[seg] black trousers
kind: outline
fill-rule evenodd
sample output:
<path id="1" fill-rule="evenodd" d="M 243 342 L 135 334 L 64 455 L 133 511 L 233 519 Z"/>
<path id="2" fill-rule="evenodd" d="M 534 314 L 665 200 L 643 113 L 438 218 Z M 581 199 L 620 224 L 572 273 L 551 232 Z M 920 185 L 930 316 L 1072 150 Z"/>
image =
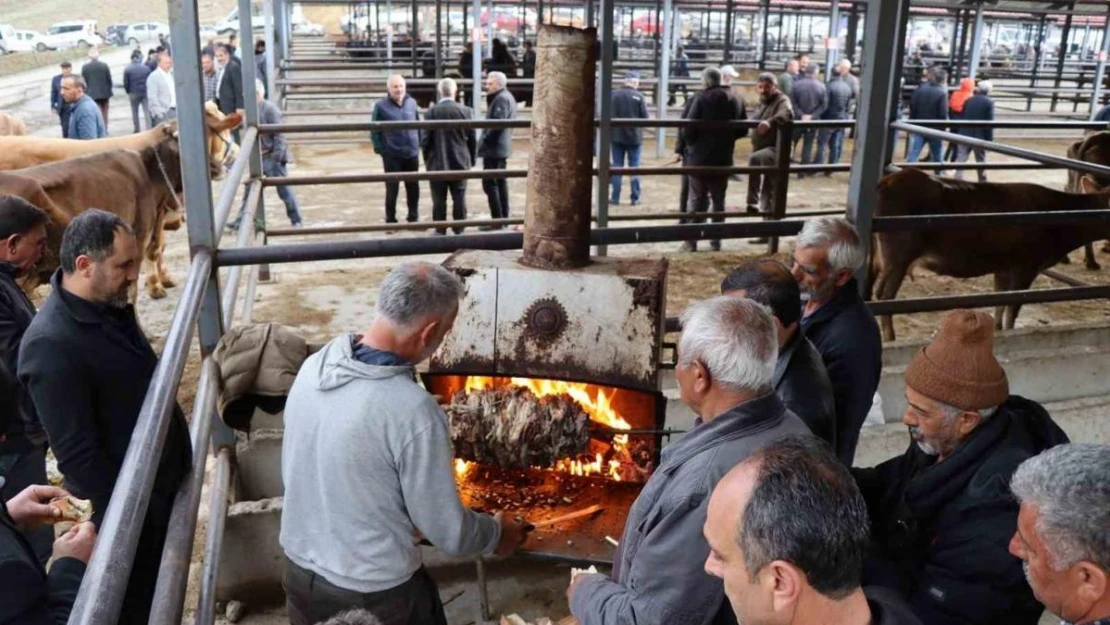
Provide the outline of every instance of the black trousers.
<path id="1" fill-rule="evenodd" d="M 162 552 L 167 534 L 175 494 L 153 492 L 148 507 L 141 532 L 133 566 L 124 598 L 119 621 L 120 625 L 144 625 L 148 623 L 161 561 Z"/>
<path id="2" fill-rule="evenodd" d="M 704 223 L 706 214 L 712 204 L 713 213 L 722 213 L 725 209 L 725 197 L 729 180 L 728 176 L 692 176 L 686 176 L 689 180 L 689 190 L 686 223 Z M 710 219 L 715 223 L 724 223 L 724 217 L 718 214 Z M 710 241 L 714 247 L 719 246 L 719 241 Z"/>
<path id="3" fill-rule="evenodd" d="M 498 178 L 496 179 L 483 179 L 482 183 L 483 189 L 487 196 L 491 218 L 496 219 L 509 217 L 509 199 L 507 178 Z M 483 170 L 506 169 L 507 159 L 483 158 Z"/>
<path id="4" fill-rule="evenodd" d="M 446 625 L 447 622 L 437 586 L 423 567 L 416 571 L 408 581 L 388 590 L 370 593 L 360 593 L 338 587 L 311 571 L 301 568 L 286 558 L 283 579 L 288 615 L 291 625 L 313 625 L 327 620 L 336 614 L 350 609 L 364 609 L 376 616 L 383 625 Z"/>
<path id="5" fill-rule="evenodd" d="M 454 221 L 462 221 L 466 219 L 467 213 L 465 198 L 466 184 L 465 180 L 457 181 L 430 181 L 433 206 L 432 217 L 434 222 L 446 222 L 447 200 L 448 192 L 451 196 L 453 205 L 452 217 Z M 465 228 L 459 227 L 452 228 L 456 234 L 461 234 Z M 437 227 L 436 232 L 446 234 L 446 228 Z"/>
<path id="6" fill-rule="evenodd" d="M 408 158 L 383 156 L 384 169 L 386 173 L 401 172 L 416 172 L 419 168 L 419 157 Z M 406 220 L 411 223 L 417 222 L 419 218 L 419 181 L 404 182 L 405 186 L 408 212 Z M 399 194 L 400 182 L 386 182 L 386 223 L 396 223 L 396 206 Z"/>

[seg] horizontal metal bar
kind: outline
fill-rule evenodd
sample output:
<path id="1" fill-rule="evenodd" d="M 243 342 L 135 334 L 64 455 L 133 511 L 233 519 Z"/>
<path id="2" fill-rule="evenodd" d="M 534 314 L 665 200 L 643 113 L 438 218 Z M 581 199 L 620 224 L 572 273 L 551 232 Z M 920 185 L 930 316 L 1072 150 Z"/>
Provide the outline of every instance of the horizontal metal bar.
<path id="1" fill-rule="evenodd" d="M 99 536 L 71 613 L 69 622 L 75 625 L 109 625 L 118 619 L 149 502 L 155 475 L 189 349 L 204 290 L 213 267 L 213 259 L 209 250 L 201 248 L 195 253 L 159 359 L 139 414 L 104 517 L 98 532 Z"/>
<path id="2" fill-rule="evenodd" d="M 415 130 L 470 129 L 518 129 L 531 128 L 531 119 L 514 119 L 426 120 L 407 121 L 369 121 L 347 122 L 269 124 L 258 126 L 261 134 L 287 134 L 313 132 L 355 132 Z M 612 128 L 655 128 L 659 127 L 674 128 L 722 129 L 756 128 L 761 120 L 750 119 L 724 122 L 687 119 L 659 119 L 615 118 L 609 121 Z M 855 120 L 809 120 L 793 122 L 793 126 L 798 129 L 821 128 L 849 128 L 855 125 Z M 594 120 L 595 127 L 600 125 L 600 120 Z"/>
<path id="3" fill-rule="evenodd" d="M 980 228 L 984 229 L 1015 226 L 1092 224 L 1110 221 L 1110 208 L 1098 210 L 1083 210 L 1040 212 L 1008 212 L 907 216 L 877 216 L 873 218 L 873 232 L 910 232 L 914 231 L 958 228 L 973 229 Z"/>
<path id="4" fill-rule="evenodd" d="M 254 143 L 258 136 L 258 129 L 250 126 L 241 137 L 242 141 L 237 157 L 227 174 L 218 199 L 213 209 L 215 217 L 215 241 L 218 246 L 223 234 L 239 184 L 247 168 Z"/>
<path id="5" fill-rule="evenodd" d="M 933 312 L 964 308 L 974 308 L 1059 302 L 1093 299 L 1110 298 L 1110 285 L 1103 286 L 1069 287 L 986 293 L 966 295 L 944 296 L 868 302 L 868 305 L 874 314 L 879 315 Z"/>
<path id="6" fill-rule="evenodd" d="M 1110 176 L 1110 167 L 1065 158 L 1036 151 L 973 138 L 904 122 L 893 122 L 891 128 L 936 139 L 941 139 L 956 143 L 985 149 L 991 151 L 1082 172 L 1103 176 Z"/>
<path id="7" fill-rule="evenodd" d="M 997 162 L 973 163 L 969 160 L 965 162 L 945 162 L 941 163 L 931 162 L 895 162 L 890 165 L 901 168 L 914 168 L 928 171 L 943 170 L 970 170 L 974 169 L 993 170 L 1029 170 L 1060 169 L 1056 167 L 1034 162 Z"/>
<path id="8" fill-rule="evenodd" d="M 322 176 L 296 176 L 263 178 L 263 186 L 280 186 L 369 183 L 425 181 L 448 181 L 480 179 L 527 178 L 528 169 L 487 170 L 477 170 L 429 171 L 326 175 Z M 707 167 L 675 167 L 610 168 L 610 176 L 704 175 L 727 176 L 733 174 L 757 173 L 770 174 L 777 172 L 774 166 Z M 849 165 L 811 165 L 795 167 L 792 171 L 848 171 Z M 598 171 L 593 170 L 592 174 L 596 176 Z"/>
<path id="9" fill-rule="evenodd" d="M 988 121 L 954 119 L 950 120 L 912 120 L 912 124 L 928 128 L 985 128 L 1008 129 L 1064 129 L 1097 130 L 1110 128 L 1110 124 L 1103 122 L 1077 121 L 1035 121 L 1013 120 L 994 120 Z"/>

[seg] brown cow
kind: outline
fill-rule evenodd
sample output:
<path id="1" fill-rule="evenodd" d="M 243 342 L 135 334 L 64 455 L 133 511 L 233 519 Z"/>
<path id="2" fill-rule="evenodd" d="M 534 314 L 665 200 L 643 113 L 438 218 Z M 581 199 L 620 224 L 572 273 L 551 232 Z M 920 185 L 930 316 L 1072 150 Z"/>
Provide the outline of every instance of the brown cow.
<path id="1" fill-rule="evenodd" d="M 1091 241 L 1110 235 L 1107 227 L 1084 223 L 1029 227 L 1000 225 L 989 228 L 959 228 L 877 233 L 872 266 L 878 277 L 873 281 L 876 301 L 894 299 L 907 273 L 917 264 L 942 275 L 967 278 L 993 274 L 996 291 L 1027 289 L 1039 273 L 1057 263 L 1061 257 Z M 915 216 L 941 213 L 966 214 L 1003 212 L 1064 211 L 1110 208 L 1110 191 L 1096 191 L 1097 183 L 1085 175 L 1080 182 L 1089 194 L 1070 194 L 1033 184 L 974 183 L 936 177 L 915 169 L 904 169 L 879 181 L 877 216 Z M 1021 305 L 1007 306 L 1004 319 L 1002 306 L 996 309 L 996 328 L 1012 329 Z M 891 316 L 881 317 L 884 340 L 894 340 L 894 330 Z"/>
<path id="2" fill-rule="evenodd" d="M 141 133 L 91 140 L 81 140 L 41 137 L 0 137 L 0 171 L 22 169 L 75 157 L 111 150 L 124 149 L 138 150 L 153 146 L 168 137 L 176 135 L 178 122 L 171 120 Z M 238 154 L 238 148 L 231 139 L 230 130 L 241 124 L 241 116 L 237 113 L 225 117 L 217 108 L 206 109 L 206 123 L 209 129 L 208 144 L 210 160 L 227 168 Z M 225 174 L 221 166 L 212 179 L 220 179 Z"/>
<path id="3" fill-rule="evenodd" d="M 1103 131 L 1088 134 L 1081 140 L 1075 142 L 1068 148 L 1067 155 L 1069 159 L 1078 160 L 1106 166 L 1110 166 L 1110 132 Z M 1071 193 L 1084 193 L 1081 181 L 1084 175 L 1074 170 L 1068 170 L 1068 178 L 1067 191 Z M 1092 270 L 1097 270 L 1101 267 L 1096 260 L 1092 242 L 1084 246 L 1086 268 Z M 1100 189 L 1110 187 L 1110 177 L 1090 176 Z M 1110 253 L 1110 241 L 1103 244 L 1102 251 Z"/>
<path id="4" fill-rule="evenodd" d="M 152 265 L 147 277 L 147 291 L 155 299 L 165 297 L 165 286 L 172 286 L 173 282 L 166 271 L 162 256 L 165 221 L 176 207 L 177 198 L 182 190 L 180 151 L 176 140 L 166 140 L 139 152 L 128 150 L 114 150 L 10 172 L 0 172 L 0 194 L 20 196 L 46 211 L 52 220 L 48 230 L 47 250 L 38 268 L 38 279 L 42 280 L 57 268 L 61 234 L 74 215 L 92 207 L 108 210 L 118 215 L 134 228 L 138 243 Z"/>
<path id="5" fill-rule="evenodd" d="M 4 113 L 0 113 L 0 136 L 19 136 L 26 135 L 26 126 L 23 120 L 16 116 Z"/>

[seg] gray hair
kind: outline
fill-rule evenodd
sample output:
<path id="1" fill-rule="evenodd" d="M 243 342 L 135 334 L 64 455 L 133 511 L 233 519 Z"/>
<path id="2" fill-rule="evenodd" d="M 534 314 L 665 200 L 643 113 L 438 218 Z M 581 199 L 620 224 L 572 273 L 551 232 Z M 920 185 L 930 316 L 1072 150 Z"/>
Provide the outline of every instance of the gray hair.
<path id="1" fill-rule="evenodd" d="M 488 73 L 488 77 L 495 81 L 499 88 L 505 88 L 507 84 L 507 76 L 502 72 L 497 71 Z"/>
<path id="2" fill-rule="evenodd" d="M 701 77 L 704 88 L 709 88 L 719 86 L 721 85 L 723 77 L 719 69 L 712 67 L 704 69 Z"/>
<path id="3" fill-rule="evenodd" d="M 437 85 L 437 92 L 440 98 L 453 98 L 456 96 L 458 87 L 456 81 L 451 78 L 443 78 Z"/>
<path id="4" fill-rule="evenodd" d="M 839 61 L 837 66 L 842 69 L 846 70 L 850 70 L 852 66 L 851 60 L 844 58 Z"/>
<path id="5" fill-rule="evenodd" d="M 818 63 L 812 62 L 807 65 L 803 71 L 805 75 L 809 76 L 813 76 L 817 74 L 819 70 Z"/>
<path id="6" fill-rule="evenodd" d="M 417 323 L 430 317 L 441 318 L 451 314 L 457 310 L 459 300 L 463 293 L 463 285 L 456 275 L 442 266 L 427 262 L 407 262 L 395 267 L 384 280 L 381 285 L 377 306 L 378 313 L 401 328 L 410 329 Z"/>
<path id="7" fill-rule="evenodd" d="M 682 332 L 678 346 L 678 362 L 685 366 L 697 360 L 707 369 L 715 382 L 733 391 L 762 391 L 771 386 L 778 348 L 776 330 L 770 311 L 764 306 L 749 299 L 725 296 L 718 296 L 689 305 L 681 316 Z"/>
<path id="8" fill-rule="evenodd" d="M 976 90 L 985 95 L 989 95 L 993 89 L 993 83 L 989 80 L 981 80 L 976 87 Z"/>
<path id="9" fill-rule="evenodd" d="M 367 610 L 363 609 L 354 609 L 336 614 L 326 621 L 322 621 L 322 625 L 382 625 L 381 621 L 373 614 Z"/>
<path id="10" fill-rule="evenodd" d="M 854 226 L 846 219 L 839 217 L 818 217 L 807 220 L 796 239 L 795 244 L 797 248 L 828 247 L 828 263 L 833 271 L 849 270 L 855 272 L 862 266 L 865 260 L 859 235 Z"/>
<path id="11" fill-rule="evenodd" d="M 79 74 L 69 74 L 71 75 L 65 76 L 63 80 L 70 80 L 72 83 L 74 88 L 78 88 L 84 91 L 87 91 L 87 84 L 83 77 Z"/>
<path id="12" fill-rule="evenodd" d="M 967 411 L 963 409 L 940 402 L 937 402 L 940 406 L 943 413 L 943 425 L 946 427 L 952 425 L 958 415 L 964 412 L 975 412 L 980 416 L 981 422 L 985 422 L 996 413 L 998 406 L 995 406 L 972 411 Z"/>
<path id="13" fill-rule="evenodd" d="M 1096 444 L 1075 443 L 1059 445 L 1023 462 L 1018 468 L 1011 481 L 1012 491 L 1021 503 L 1036 507 L 1038 515 L 1035 529 L 1048 548 L 1050 562 L 1055 570 L 1061 571 L 1080 561 L 1089 561 L 1106 571 L 1110 571 L 1110 501 L 1110 447 Z"/>
<path id="14" fill-rule="evenodd" d="M 763 83 L 769 83 L 777 88 L 778 84 L 778 79 L 773 73 L 769 72 L 764 72 L 759 75 L 756 82 Z"/>

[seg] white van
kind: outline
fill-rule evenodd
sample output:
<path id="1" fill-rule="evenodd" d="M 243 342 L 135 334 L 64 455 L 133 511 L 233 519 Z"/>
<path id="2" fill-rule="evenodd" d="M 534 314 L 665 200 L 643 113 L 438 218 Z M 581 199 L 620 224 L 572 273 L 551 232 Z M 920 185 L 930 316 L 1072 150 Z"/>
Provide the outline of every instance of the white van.
<path id="1" fill-rule="evenodd" d="M 96 32 L 96 20 L 80 20 L 57 23 L 49 27 L 41 37 L 37 46 L 40 50 L 51 49 L 63 49 L 75 47 L 86 48 L 93 46 L 101 46 L 104 42 Z"/>
<path id="2" fill-rule="evenodd" d="M 224 18 L 216 23 L 215 28 L 220 35 L 225 36 L 233 33 L 238 33 L 240 25 L 239 23 L 238 8 L 235 8 Z M 252 1 L 251 8 L 252 31 L 259 33 L 264 31 L 264 15 L 262 5 Z M 291 26 L 295 27 L 307 21 L 304 17 L 300 4 L 293 4 L 291 12 Z"/>
<path id="3" fill-rule="evenodd" d="M 9 24 L 0 24 L 0 54 L 6 54 L 18 51 L 18 45 L 16 42 L 16 32 L 13 26 Z"/>

